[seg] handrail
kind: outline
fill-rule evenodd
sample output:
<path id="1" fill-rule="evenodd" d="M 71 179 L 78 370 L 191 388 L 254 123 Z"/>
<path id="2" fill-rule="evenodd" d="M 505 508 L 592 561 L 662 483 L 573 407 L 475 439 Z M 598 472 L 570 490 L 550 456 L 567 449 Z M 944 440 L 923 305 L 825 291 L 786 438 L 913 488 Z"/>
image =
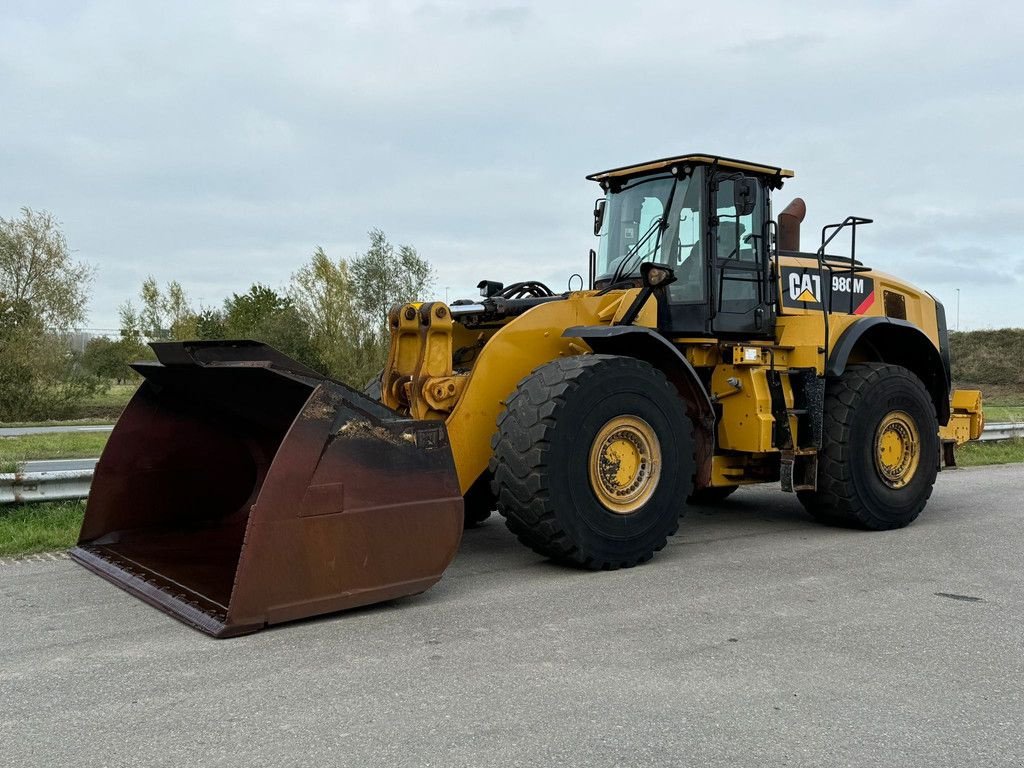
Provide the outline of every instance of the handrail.
<path id="1" fill-rule="evenodd" d="M 873 223 L 873 219 L 855 216 L 848 216 L 841 223 L 824 225 L 821 232 L 821 244 L 816 253 L 819 277 L 822 283 L 822 293 L 821 302 L 823 313 L 823 323 L 824 339 L 822 347 L 824 367 L 828 365 L 829 353 L 829 316 L 832 311 L 832 291 L 833 267 L 843 263 L 842 257 L 826 256 L 825 249 L 845 227 L 851 227 L 851 244 L 849 262 L 851 277 L 857 270 L 855 254 L 856 244 L 856 229 L 859 225 Z M 854 313 L 854 293 L 851 289 L 849 315 Z M 828 271 L 827 283 L 824 272 Z M 830 263 L 827 259 L 834 259 Z"/>

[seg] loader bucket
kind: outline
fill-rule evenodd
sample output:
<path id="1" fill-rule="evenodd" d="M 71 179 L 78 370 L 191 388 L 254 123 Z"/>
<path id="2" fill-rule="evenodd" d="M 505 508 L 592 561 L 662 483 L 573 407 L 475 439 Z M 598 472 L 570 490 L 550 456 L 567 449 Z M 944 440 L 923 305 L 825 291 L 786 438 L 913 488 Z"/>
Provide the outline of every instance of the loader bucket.
<path id="1" fill-rule="evenodd" d="M 462 501 L 444 422 L 410 420 L 341 384 L 317 374 L 264 345 L 251 342 L 186 342 L 153 345 L 160 362 L 134 366 L 145 379 L 114 429 L 96 468 L 78 545 L 70 554 L 82 565 L 156 607 L 210 635 L 222 638 L 256 631 L 268 625 L 420 593 L 437 581 L 457 551 L 463 525 Z"/>

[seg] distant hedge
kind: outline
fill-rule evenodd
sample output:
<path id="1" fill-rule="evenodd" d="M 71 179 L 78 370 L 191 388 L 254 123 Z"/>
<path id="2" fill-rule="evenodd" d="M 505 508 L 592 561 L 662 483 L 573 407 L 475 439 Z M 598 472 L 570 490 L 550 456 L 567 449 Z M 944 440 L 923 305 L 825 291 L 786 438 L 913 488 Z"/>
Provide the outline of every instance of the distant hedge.
<path id="1" fill-rule="evenodd" d="M 1024 385 L 1024 327 L 1003 329 L 950 333 L 950 345 L 952 374 L 954 381 L 996 385 Z"/>

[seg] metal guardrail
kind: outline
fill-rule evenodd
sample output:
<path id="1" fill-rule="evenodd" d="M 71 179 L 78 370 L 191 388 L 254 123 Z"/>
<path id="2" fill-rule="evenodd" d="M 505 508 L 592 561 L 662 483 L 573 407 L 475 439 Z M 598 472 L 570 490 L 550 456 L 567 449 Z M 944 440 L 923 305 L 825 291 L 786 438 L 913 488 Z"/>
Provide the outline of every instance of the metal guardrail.
<path id="1" fill-rule="evenodd" d="M 93 474 L 93 468 L 58 471 L 34 471 L 0 474 L 0 504 L 39 501 L 50 501 L 87 498 Z M 1024 439 L 1024 423 L 996 423 L 985 426 L 979 441 L 994 441 L 1014 439 Z M 97 459 L 81 460 L 95 463 Z"/>
<path id="2" fill-rule="evenodd" d="M 93 475 L 92 469 L 61 471 L 25 472 L 0 474 L 0 504 L 45 501 L 52 501 L 87 498 Z"/>

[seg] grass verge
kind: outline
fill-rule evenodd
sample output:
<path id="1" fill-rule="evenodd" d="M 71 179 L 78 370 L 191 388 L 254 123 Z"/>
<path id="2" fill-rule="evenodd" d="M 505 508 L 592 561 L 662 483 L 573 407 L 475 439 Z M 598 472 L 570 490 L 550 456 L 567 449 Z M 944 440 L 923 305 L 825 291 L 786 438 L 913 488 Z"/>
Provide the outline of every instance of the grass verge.
<path id="1" fill-rule="evenodd" d="M 1024 439 L 1017 439 L 994 442 L 972 442 L 956 448 L 956 461 L 959 466 L 978 466 L 1013 463 L 1024 462 Z"/>
<path id="2" fill-rule="evenodd" d="M 79 403 L 73 416 L 82 419 L 102 419 L 109 422 L 116 420 L 138 387 L 138 382 L 124 384 L 112 384 L 109 388 L 84 399 Z"/>
<path id="3" fill-rule="evenodd" d="M 75 544 L 82 522 L 86 501 L 71 501 L 0 506 L 0 556 L 16 556 L 65 549 Z"/>
<path id="4" fill-rule="evenodd" d="M 0 472 L 14 472 L 19 463 L 28 460 L 46 459 L 83 458 L 99 457 L 110 435 L 110 432 L 68 432 L 25 435 L 14 437 L 0 437 Z"/>
<path id="5" fill-rule="evenodd" d="M 984 406 L 984 410 L 986 422 L 991 424 L 998 423 L 1015 422 L 1017 423 L 1024 422 L 1024 406 L 1016 405 L 988 405 L 987 402 Z"/>

